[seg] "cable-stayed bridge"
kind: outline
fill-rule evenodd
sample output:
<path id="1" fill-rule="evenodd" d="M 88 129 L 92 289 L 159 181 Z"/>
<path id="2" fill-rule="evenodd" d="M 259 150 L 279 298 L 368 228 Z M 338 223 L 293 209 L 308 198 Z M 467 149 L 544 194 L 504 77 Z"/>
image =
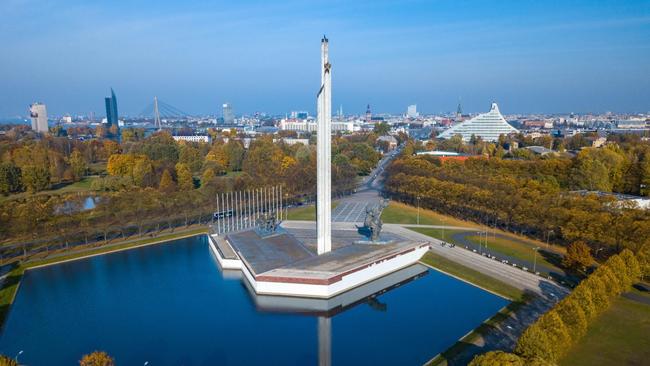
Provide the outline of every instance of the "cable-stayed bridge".
<path id="1" fill-rule="evenodd" d="M 155 127 L 162 128 L 162 120 L 176 120 L 183 119 L 191 115 L 172 105 L 160 100 L 156 97 L 154 97 L 153 101 L 144 108 L 138 116 L 142 118 L 153 119 Z"/>

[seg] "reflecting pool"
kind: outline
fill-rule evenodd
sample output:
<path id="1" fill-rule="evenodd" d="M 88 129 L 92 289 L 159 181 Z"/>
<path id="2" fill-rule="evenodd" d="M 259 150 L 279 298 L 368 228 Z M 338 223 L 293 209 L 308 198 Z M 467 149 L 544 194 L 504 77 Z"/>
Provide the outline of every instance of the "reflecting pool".
<path id="1" fill-rule="evenodd" d="M 347 365 L 421 365 L 506 305 L 507 301 L 463 282 L 418 265 L 406 269 L 327 301 L 253 296 L 236 272 L 221 272 L 209 249 L 205 235 L 31 270 L 25 275 L 0 338 L 0 353 L 12 356 L 23 350 L 18 361 L 30 365 L 76 365 L 82 354 L 102 349 L 114 357 L 118 365 L 230 365 L 314 365 L 318 364 Z"/>

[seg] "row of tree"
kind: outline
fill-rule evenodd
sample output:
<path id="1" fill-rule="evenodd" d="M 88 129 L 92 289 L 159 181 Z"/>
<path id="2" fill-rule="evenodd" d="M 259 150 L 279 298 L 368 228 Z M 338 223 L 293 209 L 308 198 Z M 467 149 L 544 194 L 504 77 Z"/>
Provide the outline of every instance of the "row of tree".
<path id="1" fill-rule="evenodd" d="M 581 241 L 589 245 L 595 253 L 605 247 L 612 254 L 626 247 L 636 251 L 643 243 L 650 242 L 650 211 L 636 208 L 632 201 L 619 201 L 611 196 L 571 193 L 563 185 L 579 172 L 572 169 L 572 162 L 561 159 L 537 160 L 532 161 L 473 158 L 464 161 L 447 161 L 443 163 L 437 158 L 422 156 L 403 156 L 394 161 L 387 169 L 386 192 L 395 199 L 426 207 L 461 218 L 475 221 L 528 235 L 544 241 L 549 240 L 562 244 Z"/>
<path id="2" fill-rule="evenodd" d="M 491 352 L 475 357 L 470 365 L 474 366 L 511 365 L 550 365 L 555 364 L 583 337 L 591 323 L 608 308 L 615 299 L 630 288 L 632 284 L 639 280 L 641 276 L 650 274 L 650 245 L 645 245 L 636 255 L 629 250 L 624 250 L 619 254 L 611 256 L 608 260 L 577 286 L 572 293 L 560 301 L 551 309 L 540 317 L 526 329 L 519 339 L 513 354 L 501 351 Z"/>
<path id="3" fill-rule="evenodd" d="M 102 243 L 112 238 L 136 235 L 154 234 L 163 229 L 210 221 L 217 206 L 216 198 L 218 193 L 239 190 L 245 190 L 282 184 L 286 202 L 312 196 L 316 188 L 316 152 L 314 147 L 300 144 L 288 145 L 269 136 L 256 139 L 244 150 L 242 140 L 216 140 L 214 144 L 178 143 L 167 133 L 157 133 L 145 139 L 123 143 L 107 157 L 106 176 L 93 178 L 91 186 L 97 205 L 94 209 L 84 209 L 87 194 L 27 195 L 17 199 L 7 199 L 0 207 L 0 240 L 3 244 L 0 254 L 4 260 L 97 241 Z M 348 192 L 355 188 L 357 174 L 363 174 L 376 164 L 380 156 L 372 147 L 377 135 L 365 134 L 356 136 L 333 138 L 333 156 L 332 160 L 333 190 L 336 195 Z"/>
<path id="4" fill-rule="evenodd" d="M 433 140 L 415 145 L 415 150 L 445 150 L 484 156 L 522 160 L 537 160 L 546 159 L 557 160 L 556 164 L 565 168 L 554 176 L 561 187 L 569 189 L 582 189 L 633 194 L 650 195 L 650 144 L 635 135 L 610 135 L 603 148 L 591 148 L 593 140 L 599 137 L 595 134 L 581 134 L 563 139 L 553 138 L 547 135 L 533 138 L 519 134 L 512 136 L 501 136 L 497 142 L 487 142 L 473 136 L 469 143 L 464 143 L 460 135 L 444 140 Z M 566 154 L 538 156 L 526 149 L 512 149 L 515 143 L 521 147 L 536 146 L 552 147 L 561 153 L 566 148 L 579 150 L 574 158 Z"/>

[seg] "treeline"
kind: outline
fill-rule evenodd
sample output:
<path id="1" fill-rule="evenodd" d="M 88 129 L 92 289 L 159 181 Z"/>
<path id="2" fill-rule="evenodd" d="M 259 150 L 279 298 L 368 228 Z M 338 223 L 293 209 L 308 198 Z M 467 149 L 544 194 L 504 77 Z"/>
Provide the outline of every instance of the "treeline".
<path id="1" fill-rule="evenodd" d="M 71 140 L 66 138 L 47 136 L 37 139 L 29 135 L 14 134 L 0 138 L 0 194 L 6 195 L 26 191 L 32 193 L 48 189 L 57 184 L 77 181 L 87 174 L 91 165 L 100 161 L 105 161 L 112 154 L 119 150 L 118 144 L 110 140 L 95 140 L 87 141 Z"/>
<path id="2" fill-rule="evenodd" d="M 209 222 L 217 207 L 216 196 L 222 192 L 251 189 L 274 185 L 281 185 L 288 201 L 311 199 L 316 189 L 316 151 L 313 145 L 287 144 L 282 141 L 274 141 L 272 136 L 264 136 L 251 141 L 246 149 L 243 140 L 227 133 L 219 136 L 212 144 L 177 142 L 167 132 L 159 132 L 145 138 L 143 132 L 123 130 L 127 137 L 120 145 L 111 140 L 78 142 L 60 138 L 45 138 L 39 141 L 31 139 L 0 144 L 3 149 L 3 163 L 20 169 L 12 174 L 24 178 L 25 167 L 35 163 L 47 170 L 55 160 L 49 157 L 59 154 L 67 161 L 73 161 L 79 154 L 85 165 L 105 160 L 106 170 L 98 172 L 101 176 L 92 179 L 91 191 L 72 194 L 30 194 L 17 198 L 6 199 L 0 207 L 0 240 L 3 244 L 0 256 L 5 259 L 97 241 L 106 241 L 112 238 L 155 233 L 163 229 Z M 332 137 L 332 165 L 333 191 L 336 196 L 355 189 L 357 175 L 369 172 L 379 160 L 380 154 L 375 151 L 376 135 L 370 134 Z M 88 195 L 97 196 L 95 209 L 84 210 L 84 201 Z"/>
<path id="3" fill-rule="evenodd" d="M 426 143 L 413 146 L 413 150 L 445 150 L 484 156 L 510 159 L 534 161 L 547 159 L 562 161 L 558 164 L 566 169 L 553 175 L 558 185 L 563 188 L 577 190 L 582 189 L 650 196 L 650 144 L 636 135 L 610 135 L 602 148 L 591 148 L 593 141 L 598 138 L 597 134 L 586 133 L 566 138 L 553 138 L 547 135 L 534 138 L 520 134 L 512 136 L 501 136 L 497 142 L 486 142 L 474 136 L 469 143 L 464 143 L 459 135 L 446 140 L 431 140 Z M 530 146 L 553 147 L 554 151 L 563 152 L 567 150 L 578 151 L 574 159 L 565 154 L 538 156 L 529 150 L 522 148 Z M 520 149 L 511 149 L 515 142 Z"/>
<path id="4" fill-rule="evenodd" d="M 447 161 L 443 163 L 435 157 L 405 155 L 394 161 L 387 169 L 388 175 L 385 187 L 387 194 L 398 200 L 416 204 L 419 196 L 419 205 L 461 218 L 467 219 L 564 245 L 578 241 L 586 242 L 596 254 L 604 247 L 610 253 L 617 253 L 623 248 L 629 248 L 635 251 L 644 243 L 650 242 L 650 211 L 636 208 L 631 202 L 617 200 L 610 196 L 570 193 L 569 188 L 574 177 L 579 174 L 588 175 L 580 167 L 580 163 L 569 159 L 511 160 L 495 158 L 471 158 L 465 161 Z"/>
<path id="5" fill-rule="evenodd" d="M 619 254 L 612 256 L 574 289 L 572 293 L 560 301 L 550 310 L 544 314 L 526 329 L 519 339 L 513 354 L 500 351 L 492 352 L 477 356 L 470 364 L 472 366 L 507 365 L 549 365 L 556 364 L 583 337 L 591 323 L 608 308 L 615 299 L 628 289 L 644 275 L 650 275 L 650 245 L 646 245 L 635 255 L 629 250 L 624 250 Z"/>

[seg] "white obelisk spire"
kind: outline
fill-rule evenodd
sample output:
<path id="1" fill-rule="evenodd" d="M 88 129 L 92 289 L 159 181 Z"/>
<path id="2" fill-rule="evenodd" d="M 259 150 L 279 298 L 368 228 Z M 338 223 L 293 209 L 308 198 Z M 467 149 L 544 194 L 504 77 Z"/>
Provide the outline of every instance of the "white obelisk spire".
<path id="1" fill-rule="evenodd" d="M 318 104 L 317 161 L 317 234 L 318 238 L 317 251 L 319 255 L 331 251 L 331 67 L 328 56 L 328 40 L 324 35 L 321 44 L 321 86 L 317 96 Z"/>

